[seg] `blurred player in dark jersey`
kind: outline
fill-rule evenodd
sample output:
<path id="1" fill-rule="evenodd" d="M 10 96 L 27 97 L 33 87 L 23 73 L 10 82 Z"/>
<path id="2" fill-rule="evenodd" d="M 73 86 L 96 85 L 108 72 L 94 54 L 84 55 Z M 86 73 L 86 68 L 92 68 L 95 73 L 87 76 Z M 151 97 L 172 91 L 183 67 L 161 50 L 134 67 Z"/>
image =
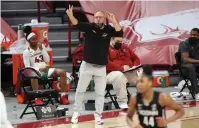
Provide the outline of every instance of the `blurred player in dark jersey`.
<path id="1" fill-rule="evenodd" d="M 154 91 L 153 88 L 153 84 L 152 69 L 150 66 L 146 65 L 144 66 L 143 67 L 143 72 L 142 74 L 139 78 L 137 85 L 138 92 L 136 96 L 131 97 L 127 117 L 127 122 L 131 127 L 138 128 L 166 128 L 167 124 L 172 122 L 178 119 L 184 115 L 184 111 L 181 105 L 180 105 L 173 101 L 171 97 L 170 97 L 166 94 Z M 165 113 L 165 107 L 167 107 L 175 111 L 175 114 L 170 117 L 166 118 Z M 139 124 L 135 125 L 134 126 L 133 121 L 132 118 L 136 110 L 136 113 L 137 111 L 139 122 Z"/>

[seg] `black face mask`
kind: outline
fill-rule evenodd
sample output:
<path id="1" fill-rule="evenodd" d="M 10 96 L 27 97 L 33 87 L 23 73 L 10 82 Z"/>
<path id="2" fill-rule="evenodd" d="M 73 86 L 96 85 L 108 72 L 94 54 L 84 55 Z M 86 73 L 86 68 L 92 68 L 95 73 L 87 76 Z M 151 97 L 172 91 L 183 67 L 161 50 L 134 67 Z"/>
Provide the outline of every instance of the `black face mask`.
<path id="1" fill-rule="evenodd" d="M 114 46 L 115 49 L 117 50 L 121 48 L 122 44 L 120 42 L 116 42 Z"/>
<path id="2" fill-rule="evenodd" d="M 187 40 L 189 40 L 189 44 L 192 45 L 196 44 L 198 40 L 198 39 L 194 37 L 191 37 Z"/>

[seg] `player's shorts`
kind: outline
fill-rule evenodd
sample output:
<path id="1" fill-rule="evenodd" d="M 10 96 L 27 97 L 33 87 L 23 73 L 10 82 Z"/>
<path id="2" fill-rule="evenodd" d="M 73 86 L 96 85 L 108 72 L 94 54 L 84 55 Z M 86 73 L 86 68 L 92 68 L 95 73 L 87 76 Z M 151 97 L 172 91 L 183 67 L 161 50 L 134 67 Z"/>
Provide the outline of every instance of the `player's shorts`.
<path id="1" fill-rule="evenodd" d="M 49 68 L 48 75 L 48 77 L 51 77 L 55 70 L 55 68 Z"/>
<path id="2" fill-rule="evenodd" d="M 51 77 L 55 71 L 55 68 L 49 68 L 48 73 L 48 77 Z M 41 74 L 42 74 L 40 71 L 38 72 Z"/>

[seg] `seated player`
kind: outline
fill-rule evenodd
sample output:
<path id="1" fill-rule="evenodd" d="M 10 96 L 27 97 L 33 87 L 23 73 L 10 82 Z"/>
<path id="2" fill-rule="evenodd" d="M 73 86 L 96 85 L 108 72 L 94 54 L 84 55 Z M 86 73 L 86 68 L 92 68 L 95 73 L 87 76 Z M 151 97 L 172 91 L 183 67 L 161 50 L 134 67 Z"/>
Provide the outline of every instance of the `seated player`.
<path id="1" fill-rule="evenodd" d="M 122 73 L 122 71 L 128 70 L 130 68 L 134 66 L 140 65 L 140 61 L 139 59 L 130 49 L 126 44 L 122 43 L 123 38 L 121 37 L 112 37 L 111 40 L 109 50 L 109 59 L 107 67 L 107 74 L 108 72 L 107 79 L 107 84 L 112 84 L 114 89 L 115 89 L 117 97 L 117 102 L 118 100 L 119 107 L 123 109 L 128 108 L 127 101 L 128 101 L 127 94 L 126 86 L 127 82 L 129 82 L 131 83 L 129 79 L 128 80 L 126 74 Z M 131 72 L 131 78 L 136 80 L 136 72 Z"/>
<path id="2" fill-rule="evenodd" d="M 68 104 L 69 102 L 66 98 L 66 77 L 66 73 L 64 70 L 55 68 L 46 68 L 46 62 L 47 64 L 50 60 L 49 56 L 45 47 L 45 46 L 39 43 L 38 42 L 36 35 L 32 32 L 32 28 L 30 26 L 26 26 L 24 29 L 24 33 L 26 34 L 26 39 L 29 43 L 29 47 L 23 52 L 23 59 L 25 67 L 31 67 L 33 68 L 42 74 L 43 73 L 45 72 L 48 73 L 48 77 L 60 77 L 60 82 L 61 90 L 60 95 L 61 95 L 60 99 L 60 103 L 64 104 Z M 33 79 L 32 78 L 31 83 L 33 90 L 39 90 L 39 86 L 38 81 L 37 79 Z M 36 99 L 35 102 L 37 104 L 43 104 L 43 101 L 40 99 Z"/>
<path id="3" fill-rule="evenodd" d="M 166 94 L 157 92 L 153 90 L 153 84 L 152 86 L 153 81 L 152 72 L 152 67 L 146 65 L 142 67 L 143 69 L 142 75 L 139 78 L 137 85 L 138 92 L 136 96 L 132 96 L 130 102 L 127 117 L 127 122 L 130 126 L 131 127 L 134 125 L 132 120 L 133 114 L 134 116 L 135 110 L 137 112 L 139 121 L 140 123 L 137 124 L 136 128 L 166 128 L 167 124 L 172 122 L 178 119 L 184 115 L 184 111 L 181 105 L 180 105 L 173 101 L 171 97 L 170 97 Z M 162 113 L 167 113 L 163 111 L 165 111 L 165 107 L 167 107 L 176 112 L 171 117 L 165 118 L 165 115 Z"/>

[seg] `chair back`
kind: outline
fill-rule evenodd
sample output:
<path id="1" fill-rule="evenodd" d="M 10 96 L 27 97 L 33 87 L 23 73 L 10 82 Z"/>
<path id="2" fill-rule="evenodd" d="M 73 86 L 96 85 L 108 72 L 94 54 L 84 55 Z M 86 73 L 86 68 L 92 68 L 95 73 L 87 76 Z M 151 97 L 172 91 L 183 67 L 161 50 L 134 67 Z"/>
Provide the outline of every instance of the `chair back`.
<path id="1" fill-rule="evenodd" d="M 180 65 L 181 63 L 181 53 L 180 52 L 176 52 L 175 54 L 175 58 L 177 65 Z"/>
<path id="2" fill-rule="evenodd" d="M 28 84 L 27 86 L 27 81 L 30 81 L 32 79 L 39 79 L 37 80 L 41 79 L 41 74 L 33 68 L 29 67 L 27 67 L 25 68 L 19 69 L 18 75 L 19 75 L 20 86 L 19 88 L 20 90 L 22 86 L 23 92 L 24 92 L 26 96 L 28 96 L 27 92 L 31 90 L 33 89 L 28 87 L 31 87 L 31 83 L 30 85 Z"/>
<path id="3" fill-rule="evenodd" d="M 180 76 L 184 77 L 182 78 L 187 78 L 188 76 L 187 71 L 188 73 L 188 69 L 185 67 L 181 66 L 182 64 L 181 57 L 181 53 L 180 52 L 176 52 L 175 54 L 175 58 L 177 65 L 177 66 L 179 70 Z"/>

